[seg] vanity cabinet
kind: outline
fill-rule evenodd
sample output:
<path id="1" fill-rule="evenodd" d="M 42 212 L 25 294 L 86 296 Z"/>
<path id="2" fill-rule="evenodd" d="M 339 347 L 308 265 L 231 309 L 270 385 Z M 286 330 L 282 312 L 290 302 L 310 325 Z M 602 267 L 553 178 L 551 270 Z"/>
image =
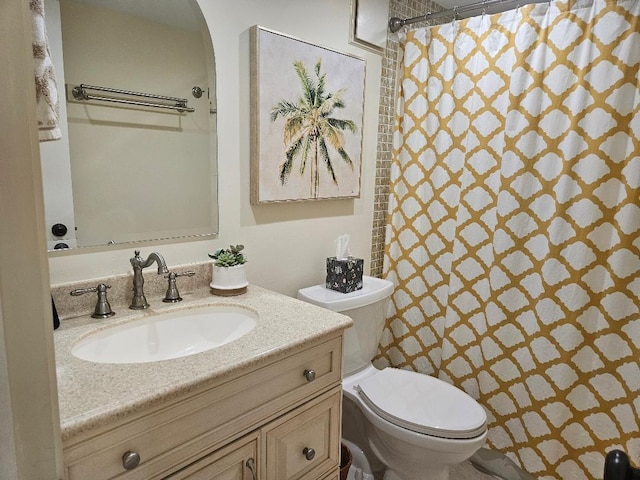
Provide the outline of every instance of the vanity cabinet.
<path id="1" fill-rule="evenodd" d="M 227 378 L 212 380 L 188 393 L 158 403 L 152 407 L 131 413 L 116 422 L 98 427 L 62 442 L 67 480 L 176 480 L 180 479 L 235 480 L 332 480 L 337 478 L 340 445 L 342 335 L 338 335 L 312 344 L 303 349 L 235 374 L 231 372 Z M 139 464 L 128 471 L 123 462 L 125 454 L 139 456 Z"/>

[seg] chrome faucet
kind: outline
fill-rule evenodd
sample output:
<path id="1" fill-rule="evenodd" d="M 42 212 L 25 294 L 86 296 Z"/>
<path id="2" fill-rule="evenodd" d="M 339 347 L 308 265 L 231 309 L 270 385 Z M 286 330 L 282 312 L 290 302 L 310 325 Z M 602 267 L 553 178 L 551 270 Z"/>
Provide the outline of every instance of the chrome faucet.
<path id="1" fill-rule="evenodd" d="M 170 273 L 162 256 L 162 255 L 156 252 L 151 253 L 147 259 L 143 260 L 140 256 L 140 251 L 136 249 L 135 256 L 129 260 L 134 270 L 133 285 L 133 290 L 134 294 L 129 309 L 145 309 L 149 307 L 149 305 L 145 297 L 143 289 L 144 283 L 144 279 L 142 274 L 142 270 L 156 262 L 158 267 L 157 273 L 160 275 Z"/>

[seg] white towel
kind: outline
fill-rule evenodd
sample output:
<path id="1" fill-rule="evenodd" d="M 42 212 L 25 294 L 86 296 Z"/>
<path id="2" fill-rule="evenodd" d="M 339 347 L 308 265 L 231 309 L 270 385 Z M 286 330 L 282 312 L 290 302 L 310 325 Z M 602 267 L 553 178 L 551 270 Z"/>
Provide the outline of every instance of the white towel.
<path id="1" fill-rule="evenodd" d="M 32 14 L 33 52 L 34 59 L 38 125 L 40 141 L 57 140 L 61 138 L 61 132 L 59 126 L 58 92 L 56 82 L 54 68 L 52 63 L 46 31 L 43 0 L 30 0 L 30 7 Z"/>

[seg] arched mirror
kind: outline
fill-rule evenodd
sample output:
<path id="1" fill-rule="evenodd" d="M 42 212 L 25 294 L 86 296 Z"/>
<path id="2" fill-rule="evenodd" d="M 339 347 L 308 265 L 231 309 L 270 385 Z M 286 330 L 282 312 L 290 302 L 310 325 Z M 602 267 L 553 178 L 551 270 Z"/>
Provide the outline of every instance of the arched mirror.
<path id="1" fill-rule="evenodd" d="M 217 195 L 215 67 L 213 48 L 206 23 L 195 0 L 60 0 L 59 12 L 63 65 L 56 64 L 58 83 L 63 76 L 66 89 L 59 97 L 65 108 L 72 197 L 66 207 L 53 204 L 62 191 L 69 190 L 68 180 L 47 167 L 48 146 L 44 145 L 42 158 L 49 247 L 67 245 L 71 248 L 197 236 L 217 233 L 218 218 Z M 64 219 L 70 207 L 74 213 Z"/>

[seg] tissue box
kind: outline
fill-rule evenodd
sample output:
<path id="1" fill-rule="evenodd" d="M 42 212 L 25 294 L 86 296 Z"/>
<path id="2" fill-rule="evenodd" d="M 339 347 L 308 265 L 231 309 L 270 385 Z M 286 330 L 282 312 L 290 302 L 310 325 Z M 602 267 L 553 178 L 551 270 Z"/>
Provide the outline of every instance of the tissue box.
<path id="1" fill-rule="evenodd" d="M 344 293 L 349 293 L 363 288 L 363 259 L 351 257 L 339 260 L 335 257 L 328 257 L 326 263 L 327 267 L 326 284 L 326 288 Z"/>

